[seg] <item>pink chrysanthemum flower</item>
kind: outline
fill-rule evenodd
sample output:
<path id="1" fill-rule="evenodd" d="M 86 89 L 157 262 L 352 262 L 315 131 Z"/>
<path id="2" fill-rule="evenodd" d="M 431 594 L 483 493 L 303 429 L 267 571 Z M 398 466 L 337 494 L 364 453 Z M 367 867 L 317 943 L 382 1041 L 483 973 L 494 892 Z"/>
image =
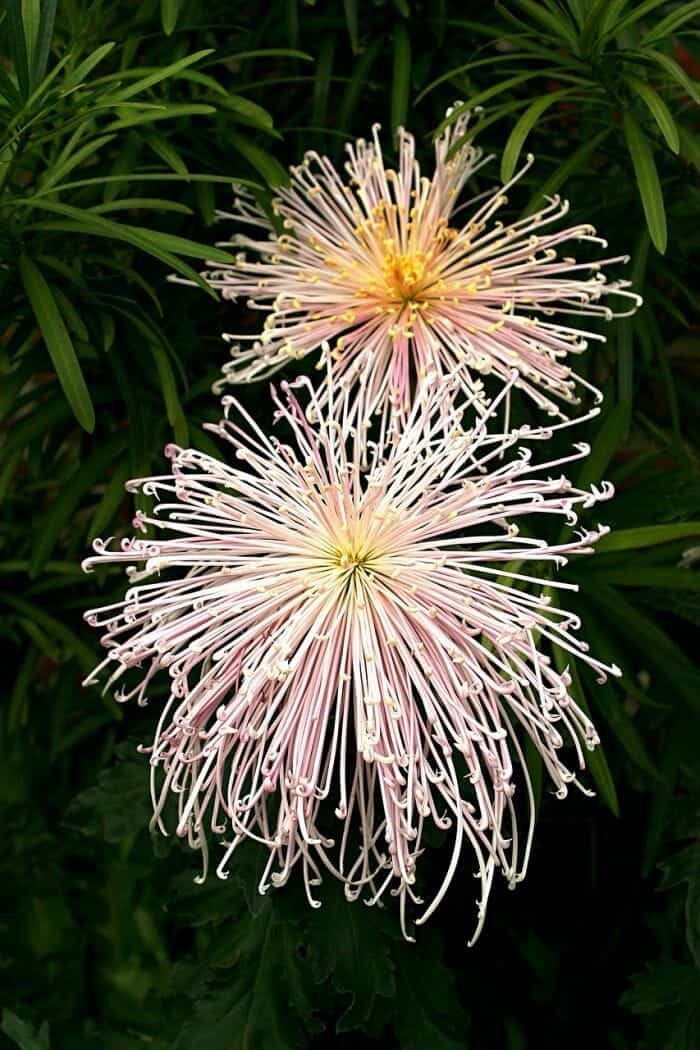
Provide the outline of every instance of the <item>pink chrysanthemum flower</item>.
<path id="1" fill-rule="evenodd" d="M 108 656 L 87 681 L 112 668 L 108 683 L 136 674 L 119 698 L 146 702 L 155 673 L 166 668 L 171 684 L 152 747 L 154 820 L 162 829 L 167 798 L 177 796 L 177 832 L 202 849 L 206 873 L 208 832 L 228 836 L 218 872 L 223 877 L 239 843 L 252 838 L 269 852 L 259 891 L 284 883 L 295 865 L 301 867 L 309 901 L 324 869 L 345 882 L 347 896 L 376 902 L 390 886 L 399 897 L 404 933 L 406 897 L 420 903 L 414 883 L 426 823 L 450 832 L 454 844 L 445 875 L 417 922 L 429 917 L 449 887 L 464 848 L 472 850 L 480 881 L 478 934 L 496 867 L 514 884 L 525 875 L 533 829 L 533 794 L 523 755 L 523 739 L 530 738 L 561 798 L 597 740 L 594 727 L 569 694 L 570 675 L 558 673 L 546 652 L 553 643 L 606 675 L 575 634 L 579 621 L 550 597 L 573 586 L 550 577 L 570 554 L 589 553 L 603 526 L 554 545 L 519 532 L 518 521 L 537 522 L 543 514 L 574 526 L 577 507 L 589 507 L 612 490 L 577 491 L 561 472 L 563 465 L 588 454 L 583 444 L 561 459 L 533 467 L 530 450 L 515 444 L 549 438 L 554 428 L 489 435 L 484 417 L 467 432 L 445 386 L 426 388 L 399 431 L 383 431 L 373 440 L 352 424 L 351 396 L 328 380 L 325 410 L 306 378 L 295 383 L 308 391 L 314 426 L 287 384 L 274 399 L 290 444 L 266 436 L 233 398 L 225 398 L 226 418 L 214 429 L 234 447 L 235 466 L 193 450 L 168 446 L 172 473 L 130 483 L 158 500 L 153 516 L 136 515 L 135 525 L 155 528 L 159 538 L 130 538 L 115 548 L 98 540 L 85 568 L 126 562 L 131 584 L 124 601 L 87 613 L 88 622 L 103 629 Z M 519 832 L 517 810 L 526 815 L 527 829 Z"/>
<path id="2" fill-rule="evenodd" d="M 605 340 L 598 332 L 577 327 L 577 317 L 606 320 L 631 313 L 641 301 L 622 280 L 607 283 L 600 266 L 628 261 L 626 256 L 598 262 L 578 262 L 560 250 L 571 241 L 607 246 L 588 223 L 558 229 L 569 203 L 552 196 L 538 212 L 505 225 L 497 219 L 509 189 L 532 163 L 532 156 L 511 182 L 464 204 L 458 202 L 468 179 L 489 159 L 469 143 L 455 149 L 467 130 L 468 114 L 459 116 L 436 141 L 433 178 L 421 174 L 413 137 L 401 128 L 398 139 L 398 170 L 386 168 L 375 124 L 372 141 L 347 145 L 346 181 L 327 158 L 312 152 L 291 173 L 291 185 L 279 189 L 273 207 L 285 230 L 279 235 L 249 192 L 239 189 L 234 214 L 220 216 L 250 227 L 250 235 L 238 234 L 228 243 L 244 249 L 231 269 L 213 268 L 204 276 L 228 298 L 247 297 L 251 307 L 268 312 L 261 334 L 232 336 L 232 359 L 225 367 L 225 381 L 245 382 L 270 375 L 289 362 L 329 344 L 338 378 L 353 369 L 361 420 L 392 407 L 406 414 L 416 382 L 427 374 L 451 374 L 458 365 L 464 391 L 485 401 L 481 374 L 493 373 L 505 382 L 515 367 L 520 373 L 516 384 L 549 413 L 561 416 L 561 402 L 577 403 L 576 383 L 587 385 L 566 364 L 566 355 L 583 351 L 590 340 Z M 623 310 L 617 314 L 601 300 L 612 294 L 622 299 Z"/>

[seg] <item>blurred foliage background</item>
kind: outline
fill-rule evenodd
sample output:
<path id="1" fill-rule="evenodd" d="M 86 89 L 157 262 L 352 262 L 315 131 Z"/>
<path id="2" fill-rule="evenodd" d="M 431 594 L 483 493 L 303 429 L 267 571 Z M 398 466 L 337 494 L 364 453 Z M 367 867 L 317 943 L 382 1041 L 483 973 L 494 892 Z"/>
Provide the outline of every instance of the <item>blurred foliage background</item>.
<path id="1" fill-rule="evenodd" d="M 29 1050 L 152 1047 L 156 1050 L 293 1050 L 298 1047 L 396 1047 L 406 1050 L 584 1047 L 696 1050 L 700 1043 L 700 680 L 693 646 L 700 613 L 699 355 L 697 252 L 700 232 L 699 3 L 611 0 L 515 0 L 492 6 L 437 0 L 286 0 L 232 4 L 223 0 L 6 0 L 0 25 L 0 544 L 3 663 L 0 782 L 5 822 L 0 962 L 1 1045 Z M 392 911 L 348 905 L 329 883 L 321 911 L 311 912 L 294 885 L 266 899 L 256 896 L 259 856 L 242 853 L 232 880 L 196 886 L 197 860 L 169 840 L 150 841 L 146 761 L 135 749 L 151 735 L 154 710 L 121 709 L 110 697 L 79 686 L 99 651 L 81 613 L 123 587 L 119 575 L 84 579 L 78 566 L 94 536 L 128 532 L 133 509 L 124 480 L 160 469 L 163 445 L 172 439 L 214 449 L 199 424 L 218 415 L 210 390 L 226 351 L 218 333 L 257 324 L 245 307 L 222 303 L 208 290 L 167 283 L 168 273 L 196 278 L 205 258 L 226 261 L 227 227 L 215 224 L 215 210 L 230 206 L 232 180 L 250 183 L 264 198 L 308 147 L 342 158 L 343 143 L 381 121 L 389 154 L 392 128 L 406 121 L 429 165 L 432 135 L 455 98 L 484 110 L 470 132 L 495 158 L 473 191 L 515 171 L 522 153 L 538 159 L 511 197 L 513 216 L 558 190 L 571 199 L 573 220 L 590 219 L 609 240 L 611 254 L 630 252 L 630 274 L 646 303 L 635 317 L 607 327 L 608 342 L 589 351 L 580 367 L 606 391 L 605 411 L 585 435 L 594 448 L 579 481 L 613 480 L 619 492 L 604 514 L 613 529 L 595 556 L 568 568 L 589 643 L 624 669 L 622 680 L 599 687 L 584 672 L 574 687 L 596 716 L 604 743 L 590 765 L 598 797 L 557 803 L 544 786 L 530 875 L 514 895 L 497 886 L 483 939 L 467 951 L 474 906 L 469 865 L 415 947 L 403 943 Z M 260 383 L 243 391 L 251 411 L 268 426 L 267 392 Z"/>

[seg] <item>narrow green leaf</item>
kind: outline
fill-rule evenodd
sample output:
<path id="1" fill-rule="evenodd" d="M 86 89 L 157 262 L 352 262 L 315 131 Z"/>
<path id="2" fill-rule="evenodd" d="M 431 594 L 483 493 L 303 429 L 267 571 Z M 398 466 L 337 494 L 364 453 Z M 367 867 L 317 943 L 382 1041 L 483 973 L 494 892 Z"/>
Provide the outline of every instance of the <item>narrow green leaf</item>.
<path id="1" fill-rule="evenodd" d="M 372 67 L 383 46 L 382 38 L 378 37 L 366 48 L 355 63 L 350 81 L 345 90 L 344 96 L 339 110 L 338 123 L 338 130 L 345 132 L 350 128 L 353 116 L 360 98 L 367 89 L 367 81 Z"/>
<path id="2" fill-rule="evenodd" d="M 127 461 L 117 466 L 106 487 L 105 492 L 97 507 L 90 526 L 88 536 L 89 542 L 101 535 L 110 525 L 113 519 L 126 497 L 126 491 L 125 486 L 130 476 L 130 467 Z"/>
<path id="3" fill-rule="evenodd" d="M 353 55 L 357 55 L 359 50 L 359 28 L 358 5 L 358 0 L 343 0 L 344 13 Z"/>
<path id="4" fill-rule="evenodd" d="M 679 590 L 700 591 L 700 574 L 679 567 L 661 568 L 641 568 L 634 566 L 627 568 L 606 568 L 599 563 L 588 570 L 587 579 L 591 581 L 598 579 L 603 580 L 607 583 L 627 587 L 646 587 Z"/>
<path id="5" fill-rule="evenodd" d="M 596 543 L 596 552 L 605 553 L 630 550 L 638 550 L 671 542 L 680 539 L 700 537 L 700 521 L 645 526 L 636 528 L 614 531 L 603 537 Z"/>
<path id="6" fill-rule="evenodd" d="M 665 211 L 661 188 L 651 147 L 643 131 L 631 113 L 625 112 L 623 120 L 623 129 L 636 177 L 638 187 L 651 239 L 658 251 L 664 255 L 667 245 L 667 232 Z"/>
<path id="7" fill-rule="evenodd" d="M 164 31 L 167 36 L 171 35 L 176 26 L 181 5 L 181 0 L 161 0 L 161 19 Z"/>
<path id="8" fill-rule="evenodd" d="M 248 138 L 237 132 L 230 132 L 229 137 L 232 144 L 259 173 L 265 180 L 271 188 L 288 183 L 288 176 L 286 171 L 275 157 L 255 144 Z"/>
<path id="9" fill-rule="evenodd" d="M 614 815 L 619 816 L 619 805 L 615 785 L 601 743 L 595 750 L 586 754 L 586 763 L 592 778 L 603 800 Z M 567 668 L 571 678 L 569 692 L 573 700 L 590 717 L 590 710 L 574 659 L 571 653 L 554 645 L 553 650 L 555 664 L 559 673 L 563 673 Z"/>
<path id="10" fill-rule="evenodd" d="M 279 134 L 274 129 L 274 122 L 270 113 L 261 106 L 242 96 L 234 94 L 228 94 L 223 98 L 217 100 L 217 104 L 222 106 L 227 110 L 235 114 L 239 121 L 269 133 Z"/>
<path id="11" fill-rule="evenodd" d="M 559 79 L 583 85 L 588 85 L 589 81 L 580 77 L 564 74 L 559 68 L 550 66 L 527 70 L 469 96 L 467 100 L 454 107 L 451 113 L 443 119 L 433 132 L 433 138 L 439 137 L 446 128 L 457 120 L 460 115 L 475 108 L 496 95 L 503 94 L 516 87 L 536 77 L 545 78 L 555 76 Z"/>
<path id="12" fill-rule="evenodd" d="M 503 151 L 501 163 L 501 181 L 508 182 L 514 174 L 525 140 L 546 110 L 572 93 L 573 88 L 565 88 L 547 94 L 536 99 L 525 111 L 517 121 L 510 134 Z"/>
<path id="13" fill-rule="evenodd" d="M 39 29 L 37 35 L 33 58 L 31 65 L 31 78 L 32 87 L 36 87 L 44 77 L 48 62 L 49 51 L 54 28 L 57 0 L 44 0 L 41 4 L 41 11 Z"/>
<path id="14" fill-rule="evenodd" d="M 88 209 L 91 214 L 102 214 L 122 210 L 139 210 L 168 211 L 186 215 L 193 215 L 193 210 L 187 206 L 175 201 L 158 198 L 120 198 Z"/>
<path id="15" fill-rule="evenodd" d="M 680 145 L 680 150 L 681 156 L 685 158 L 700 172 L 700 138 L 691 131 L 681 126 L 679 127 Z"/>
<path id="16" fill-rule="evenodd" d="M 674 153 L 678 154 L 680 146 L 678 129 L 669 110 L 654 88 L 648 84 L 631 75 L 626 75 L 624 78 L 629 86 L 646 105 L 659 128 L 670 150 Z"/>
<path id="17" fill-rule="evenodd" d="M 211 116 L 216 113 L 216 109 L 213 105 L 196 103 L 175 105 L 164 103 L 156 106 L 144 107 L 142 112 L 133 113 L 114 120 L 105 126 L 107 131 L 115 131 L 146 124 L 151 124 L 157 121 L 177 119 L 186 116 Z"/>
<path id="18" fill-rule="evenodd" d="M 105 145 L 116 137 L 112 134 L 107 134 L 96 138 L 86 144 L 55 165 L 47 168 L 44 177 L 38 182 L 39 189 L 45 191 L 53 186 L 78 166 L 83 163 L 95 154 Z"/>
<path id="19" fill-rule="evenodd" d="M 64 91 L 70 90 L 83 82 L 97 65 L 110 53 L 115 46 L 115 41 L 104 43 L 83 60 L 66 78 L 64 85 Z"/>
<path id="20" fill-rule="evenodd" d="M 320 43 L 316 73 L 314 80 L 311 120 L 312 125 L 319 127 L 325 126 L 327 119 L 330 86 L 332 77 L 335 45 L 335 37 L 329 33 L 324 35 Z"/>
<path id="21" fill-rule="evenodd" d="M 393 38 L 393 60 L 391 110 L 391 124 L 392 130 L 395 134 L 398 128 L 406 125 L 410 92 L 411 68 L 411 45 L 406 26 L 402 23 L 398 23 L 395 28 Z"/>
<path id="22" fill-rule="evenodd" d="M 606 628 L 620 634 L 628 645 L 637 650 L 643 666 L 652 667 L 672 686 L 678 698 L 683 700 L 696 714 L 700 709 L 700 674 L 680 647 L 652 620 L 639 611 L 619 590 L 601 581 L 594 587 L 587 590 L 586 597 L 589 602 L 602 612 Z"/>
<path id="23" fill-rule="evenodd" d="M 169 65 L 160 68 L 139 80 L 135 83 L 117 92 L 110 100 L 115 106 L 167 79 L 174 79 L 179 72 L 200 61 L 214 51 L 210 48 L 201 50 L 185 57 Z"/>
<path id="24" fill-rule="evenodd" d="M 21 0 L 22 19 L 27 56 L 27 66 L 30 73 L 30 82 L 32 89 L 34 86 L 31 76 L 39 33 L 41 18 L 41 0 Z"/>
<path id="25" fill-rule="evenodd" d="M 646 31 L 641 41 L 645 45 L 661 41 L 675 33 L 681 26 L 692 19 L 700 17 L 700 2 L 696 1 L 687 3 L 675 9 Z"/>
<path id="26" fill-rule="evenodd" d="M 188 170 L 186 164 L 178 152 L 166 138 L 157 132 L 149 130 L 146 130 L 139 133 L 152 151 L 171 168 L 175 172 L 181 175 L 188 175 Z"/>
<path id="27" fill-rule="evenodd" d="M 87 431 L 92 432 L 95 425 L 94 410 L 75 351 L 52 292 L 36 264 L 23 253 L 19 260 L 19 272 L 26 293 L 52 360 L 57 376 L 77 420 Z"/>
<path id="28" fill-rule="evenodd" d="M 675 60 L 663 52 L 652 49 L 642 49 L 638 53 L 641 57 L 654 62 L 666 71 L 669 76 L 677 83 L 696 104 L 700 104 L 700 91 L 695 83 Z"/>
<path id="29" fill-rule="evenodd" d="M 76 658 L 83 671 L 88 672 L 94 667 L 95 661 L 94 653 L 91 647 L 87 645 L 69 628 L 35 604 L 7 592 L 0 594 L 0 600 L 21 615 L 36 623 L 50 635 L 62 643 L 67 652 Z"/>
<path id="30" fill-rule="evenodd" d="M 74 333 L 77 339 L 85 343 L 89 343 L 90 337 L 88 330 L 82 318 L 73 304 L 66 294 L 60 288 L 54 288 L 53 292 L 58 306 L 69 330 Z"/>
<path id="31" fill-rule="evenodd" d="M 54 503 L 42 515 L 41 529 L 37 531 L 29 569 L 30 575 L 35 576 L 50 557 L 61 533 L 71 522 L 76 510 L 92 487 L 104 479 L 105 473 L 126 445 L 126 436 L 121 432 L 107 440 L 99 444 L 87 458 L 83 459 L 78 470 L 61 488 Z"/>
<path id="32" fill-rule="evenodd" d="M 628 14 L 622 18 L 608 30 L 608 35 L 615 35 L 617 38 L 629 28 L 656 8 L 666 2 L 666 0 L 646 0 L 640 3 L 635 2 Z"/>
<path id="33" fill-rule="evenodd" d="M 553 11 L 532 0 L 513 0 L 524 11 L 532 22 L 538 23 L 556 40 L 562 40 L 576 52 L 578 43 L 577 31 L 568 17 L 560 10 Z"/>
<path id="34" fill-rule="evenodd" d="M 152 343 L 149 348 L 155 362 L 165 405 L 168 421 L 173 428 L 177 443 L 181 446 L 186 446 L 188 442 L 188 427 L 181 403 L 178 396 L 175 378 L 166 354 L 162 347 Z"/>
<path id="35" fill-rule="evenodd" d="M 23 22 L 21 0 L 7 0 L 8 33 L 7 34 L 12 62 L 17 77 L 20 93 L 24 101 L 29 97 L 30 88 L 29 67 L 27 53 L 27 45 Z"/>
<path id="36" fill-rule="evenodd" d="M 638 767 L 657 779 L 660 775 L 650 756 L 641 734 L 630 716 L 625 709 L 622 695 L 615 689 L 609 680 L 602 682 L 597 681 L 591 669 L 583 665 L 582 673 L 586 688 L 593 704 L 602 714 L 611 730 L 627 754 Z M 598 644 L 599 639 L 597 633 L 587 628 L 587 632 L 597 652 L 601 653 Z"/>

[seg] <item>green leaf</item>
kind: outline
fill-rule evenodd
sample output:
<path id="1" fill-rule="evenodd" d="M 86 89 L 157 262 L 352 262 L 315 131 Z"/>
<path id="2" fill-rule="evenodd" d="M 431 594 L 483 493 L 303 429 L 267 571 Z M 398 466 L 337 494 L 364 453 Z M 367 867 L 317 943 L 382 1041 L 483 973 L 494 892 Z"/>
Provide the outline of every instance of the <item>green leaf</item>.
<path id="1" fill-rule="evenodd" d="M 17 77 L 20 93 L 24 101 L 28 98 L 30 90 L 30 83 L 27 44 L 23 22 L 21 0 L 7 0 L 8 40 L 13 67 Z"/>
<path id="2" fill-rule="evenodd" d="M 288 183 L 288 174 L 276 158 L 258 146 L 245 136 L 237 132 L 229 132 L 229 139 L 232 144 L 259 173 L 265 180 L 271 188 Z"/>
<path id="3" fill-rule="evenodd" d="M 46 71 L 51 41 L 53 36 L 57 0 L 42 0 L 39 27 L 37 32 L 33 58 L 31 65 L 31 79 L 32 87 L 36 87 L 44 77 Z"/>
<path id="4" fill-rule="evenodd" d="M 55 500 L 46 511 L 42 512 L 41 529 L 37 531 L 29 569 L 30 576 L 36 576 L 51 555 L 59 539 L 61 533 L 72 522 L 75 512 L 85 497 L 95 485 L 102 481 L 108 468 L 120 454 L 126 444 L 126 436 L 122 433 L 117 433 L 107 440 L 97 445 L 93 452 L 82 461 L 80 467 L 70 479 L 62 485 Z"/>
<path id="5" fill-rule="evenodd" d="M 22 0 L 21 5 L 22 18 L 27 56 L 27 66 L 30 73 L 30 86 L 34 87 L 31 74 L 34 66 L 34 59 L 39 33 L 41 18 L 41 0 Z"/>
<path id="6" fill-rule="evenodd" d="M 522 148 L 527 137 L 547 109 L 572 93 L 573 88 L 566 88 L 551 92 L 535 100 L 520 117 L 513 128 L 504 148 L 501 163 L 501 178 L 502 182 L 508 182 L 514 174 Z"/>
<path id="7" fill-rule="evenodd" d="M 647 526 L 615 531 L 601 538 L 596 544 L 596 553 L 632 550 L 637 550 L 671 542 L 680 539 L 700 537 L 700 521 Z"/>
<path id="8" fill-rule="evenodd" d="M 176 26 L 181 5 L 181 0 L 161 0 L 161 19 L 163 28 L 166 35 L 170 37 Z"/>
<path id="9" fill-rule="evenodd" d="M 661 41 L 675 33 L 683 24 L 692 19 L 700 16 L 700 2 L 692 2 L 683 4 L 680 8 L 676 8 L 645 32 L 641 42 L 645 45 Z"/>
<path id="10" fill-rule="evenodd" d="M 393 61 L 391 107 L 391 126 L 394 133 L 401 126 L 406 126 L 410 93 L 411 63 L 411 45 L 407 30 L 403 23 L 398 23 L 395 28 L 393 38 Z"/>
<path id="11" fill-rule="evenodd" d="M 635 317 L 623 318 L 618 321 L 617 348 L 618 398 L 620 403 L 626 407 L 627 417 L 623 437 L 627 437 L 632 416 L 634 396 L 634 356 L 633 351 L 636 319 L 640 317 L 639 312 Z M 637 291 L 643 287 L 650 241 L 648 231 L 644 228 L 639 236 L 633 253 L 631 279 L 633 289 Z"/>
<path id="12" fill-rule="evenodd" d="M 358 0 L 343 0 L 344 13 L 353 55 L 357 55 L 359 50 L 359 28 L 358 5 Z"/>
<path id="13" fill-rule="evenodd" d="M 97 65 L 112 51 L 115 46 L 115 41 L 104 43 L 83 60 L 66 78 L 64 85 L 64 90 L 68 91 L 75 87 L 83 82 Z"/>
<path id="14" fill-rule="evenodd" d="M 334 885 L 324 892 L 322 907 L 309 915 L 309 950 L 311 966 L 317 983 L 329 981 L 338 992 L 349 997 L 349 1003 L 337 1022 L 336 1031 L 341 1032 L 365 1026 L 372 1014 L 377 996 L 394 997 L 396 992 L 390 937 L 391 925 L 378 909 L 357 908 L 355 903 L 347 901 L 339 886 Z"/>
<path id="15" fill-rule="evenodd" d="M 176 201 L 153 198 L 117 198 L 119 199 L 95 206 L 90 209 L 91 214 L 104 214 L 116 211 L 129 211 L 138 210 L 167 211 L 185 215 L 193 215 L 193 210 L 187 206 Z"/>
<path id="16" fill-rule="evenodd" d="M 615 816 L 619 816 L 620 811 L 615 785 L 601 743 L 593 751 L 586 754 L 586 763 L 594 783 L 598 790 L 602 799 Z M 571 653 L 555 644 L 553 648 L 554 661 L 558 671 L 562 674 L 567 668 L 571 678 L 569 693 L 576 704 L 590 717 L 590 710 L 574 658 Z"/>
<path id="17" fill-rule="evenodd" d="M 319 1029 L 309 997 L 309 985 L 304 974 L 304 964 L 299 951 L 299 935 L 292 921 L 276 921 L 272 903 L 266 898 L 257 917 L 241 916 L 234 921 L 217 927 L 218 950 L 225 956 L 205 985 L 199 987 L 190 1014 L 171 1050 L 209 1050 L 213 1047 L 231 1045 L 231 1033 L 235 1033 L 235 1045 L 245 1050 L 287 1050 L 311 1045 L 311 1034 Z"/>
<path id="18" fill-rule="evenodd" d="M 188 171 L 187 166 L 177 151 L 167 139 L 155 131 L 148 130 L 140 132 L 141 136 L 154 153 L 161 159 L 175 172 L 182 175 L 187 175 Z"/>
<path id="19" fill-rule="evenodd" d="M 266 132 L 278 135 L 274 130 L 274 123 L 271 114 L 261 106 L 242 96 L 228 93 L 224 98 L 217 99 L 217 103 L 233 113 L 242 122 Z"/>
<path id="20" fill-rule="evenodd" d="M 646 568 L 640 568 L 633 566 L 626 568 L 614 568 L 604 569 L 600 564 L 588 570 L 587 578 L 592 582 L 600 578 L 607 583 L 629 587 L 641 587 L 664 588 L 680 590 L 700 591 L 700 574 L 685 569 L 673 567 L 669 568 L 658 567 Z"/>
<path id="21" fill-rule="evenodd" d="M 4 1009 L 2 1014 L 1 1031 L 21 1050 L 50 1050 L 49 1028 L 48 1022 L 44 1021 L 36 1032 L 33 1026 L 19 1017 L 8 1009 Z"/>
<path id="22" fill-rule="evenodd" d="M 85 644 L 76 634 L 57 619 L 46 612 L 37 605 L 11 594 L 5 592 L 0 594 L 0 600 L 20 615 L 27 618 L 42 628 L 50 635 L 62 643 L 66 651 L 77 660 L 83 671 L 89 672 L 95 664 L 95 657 L 92 648 Z"/>
<path id="23" fill-rule="evenodd" d="M 347 131 L 351 125 L 353 116 L 360 98 L 367 89 L 367 83 L 370 71 L 383 46 L 382 38 L 377 38 L 366 48 L 354 64 L 352 75 L 348 84 L 339 110 L 338 127 L 339 131 Z"/>
<path id="24" fill-rule="evenodd" d="M 577 50 L 578 40 L 575 28 L 562 10 L 546 8 L 543 4 L 528 0 L 514 0 L 514 3 L 526 13 L 531 21 L 537 23 L 556 40 L 563 40 L 575 53 Z"/>
<path id="25" fill-rule="evenodd" d="M 130 476 L 130 469 L 129 464 L 125 462 L 117 466 L 106 487 L 104 495 L 98 504 L 89 529 L 88 538 L 91 541 L 105 532 L 127 496 L 125 486 Z"/>
<path id="26" fill-rule="evenodd" d="M 115 106 L 167 79 L 174 79 L 179 72 L 200 61 L 212 53 L 212 48 L 201 50 L 185 57 L 167 66 L 159 68 L 127 87 L 110 96 L 110 102 Z"/>
<path id="27" fill-rule="evenodd" d="M 68 401 L 80 425 L 89 432 L 93 431 L 95 424 L 94 410 L 78 359 L 50 287 L 37 266 L 25 253 L 19 258 L 19 271 L 24 288 L 45 342 L 57 375 Z"/>
<path id="28" fill-rule="evenodd" d="M 627 74 L 624 79 L 630 87 L 646 105 L 657 124 L 670 150 L 677 154 L 680 148 L 679 133 L 672 116 L 665 104 L 654 88 L 635 77 Z"/>
<path id="29" fill-rule="evenodd" d="M 670 77 L 679 85 L 696 104 L 700 104 L 700 91 L 697 86 L 675 60 L 663 52 L 652 49 L 643 49 L 638 52 L 640 57 L 654 62 L 667 72 Z"/>
<path id="30" fill-rule="evenodd" d="M 466 1050 L 465 1032 L 467 1027 L 467 1018 L 457 990 L 457 971 L 445 963 L 436 936 L 424 927 L 421 931 L 420 943 L 414 946 L 400 945 L 395 955 L 397 978 L 397 1001 L 400 1005 L 395 1017 L 395 1028 L 398 1044 L 404 1050 Z"/>
<path id="31" fill-rule="evenodd" d="M 177 443 L 181 446 L 186 446 L 188 442 L 188 425 L 178 395 L 174 376 L 166 354 L 162 347 L 152 343 L 148 346 L 157 368 L 161 389 L 166 407 L 168 421 L 173 428 Z"/>
<path id="32" fill-rule="evenodd" d="M 688 129 L 681 126 L 679 127 L 680 145 L 680 150 L 681 156 L 685 158 L 700 172 L 700 138 Z"/>
<path id="33" fill-rule="evenodd" d="M 147 829 L 151 813 L 148 792 L 148 763 L 131 742 L 125 742 L 116 747 L 116 761 L 108 768 L 101 771 L 96 784 L 74 797 L 66 813 L 66 826 L 89 837 L 100 836 L 106 843 L 117 844 L 134 837 L 141 831 Z"/>
<path id="34" fill-rule="evenodd" d="M 673 687 L 676 696 L 684 701 L 695 712 L 700 711 L 700 674 L 683 651 L 657 624 L 642 613 L 615 588 L 602 581 L 586 592 L 586 599 L 604 614 L 607 629 L 619 634 L 633 649 L 637 650 L 643 666 L 655 667 L 659 675 Z"/>
<path id="35" fill-rule="evenodd" d="M 327 121 L 328 100 L 333 69 L 335 42 L 334 35 L 329 33 L 324 35 L 320 43 L 316 73 L 314 80 L 312 109 L 311 114 L 311 124 L 320 128 L 325 125 Z"/>
<path id="36" fill-rule="evenodd" d="M 634 169 L 638 187 L 651 239 L 658 251 L 664 255 L 667 245 L 667 232 L 665 211 L 661 188 L 651 147 L 643 131 L 631 113 L 625 112 L 623 120 L 623 129 Z"/>

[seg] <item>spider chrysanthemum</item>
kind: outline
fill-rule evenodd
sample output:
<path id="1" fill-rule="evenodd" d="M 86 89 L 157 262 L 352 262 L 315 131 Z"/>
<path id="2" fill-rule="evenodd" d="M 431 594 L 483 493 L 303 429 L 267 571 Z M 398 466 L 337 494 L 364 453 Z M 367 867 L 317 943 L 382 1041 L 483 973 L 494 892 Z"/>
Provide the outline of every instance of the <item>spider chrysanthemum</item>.
<path id="1" fill-rule="evenodd" d="M 404 932 L 406 899 L 428 890 L 432 900 L 416 921 L 425 920 L 445 894 L 464 850 L 471 851 L 480 883 L 478 932 L 496 868 L 514 885 L 525 872 L 533 827 L 533 796 L 522 748 L 526 738 L 536 747 L 558 794 L 563 797 L 597 739 L 594 727 L 569 694 L 569 672 L 558 673 L 549 653 L 553 644 L 606 674 L 576 635 L 578 620 L 551 597 L 572 588 L 553 574 L 569 554 L 588 553 L 602 526 L 553 545 L 535 537 L 543 517 L 574 526 L 577 507 L 588 507 L 611 490 L 578 491 L 562 474 L 562 466 L 588 453 L 578 444 L 567 456 L 535 467 L 522 443 L 547 440 L 553 428 L 489 434 L 484 416 L 468 432 L 445 384 L 424 388 L 400 430 L 378 430 L 373 440 L 353 424 L 349 392 L 334 385 L 330 376 L 324 409 L 305 378 L 314 425 L 288 385 L 274 395 L 282 437 L 267 437 L 233 398 L 225 398 L 226 418 L 215 429 L 236 451 L 232 466 L 195 450 L 168 446 L 171 473 L 131 483 L 157 499 L 152 516 L 136 515 L 136 526 L 155 529 L 156 537 L 130 538 L 113 548 L 98 540 L 85 568 L 126 562 L 131 584 L 124 601 L 86 614 L 90 623 L 102 628 L 108 655 L 89 680 L 112 669 L 108 684 L 125 677 L 121 698 L 145 701 L 161 668 L 170 684 L 152 745 L 154 820 L 162 826 L 168 797 L 177 797 L 176 831 L 207 853 L 212 834 L 225 842 L 218 873 L 224 876 L 237 845 L 252 838 L 269 854 L 259 889 L 283 882 L 299 866 L 310 902 L 324 870 L 344 881 L 348 897 L 377 901 L 389 887 L 400 897 Z M 415 882 L 428 823 L 451 835 L 452 850 L 442 882 Z M 534 535 L 518 531 L 523 518 Z"/>
<path id="2" fill-rule="evenodd" d="M 489 159 L 465 140 L 468 115 L 461 115 L 436 139 L 433 177 L 421 174 L 412 135 L 399 130 L 397 170 L 386 168 L 376 124 L 372 140 L 349 145 L 345 180 L 328 159 L 310 151 L 272 204 L 280 225 L 277 232 L 249 192 L 240 189 L 233 214 L 221 216 L 251 231 L 234 235 L 229 243 L 242 249 L 233 268 L 213 268 L 204 275 L 228 299 L 245 298 L 251 307 L 267 313 L 261 333 L 230 335 L 232 358 L 224 368 L 226 380 L 239 383 L 270 375 L 285 364 L 329 344 L 337 377 L 352 374 L 357 383 L 357 408 L 363 420 L 376 411 L 407 412 L 417 384 L 427 374 L 451 374 L 459 363 L 462 389 L 485 400 L 481 375 L 491 373 L 506 382 L 514 367 L 520 372 L 517 385 L 550 414 L 560 415 L 563 403 L 577 403 L 576 385 L 583 382 L 566 363 L 567 356 L 604 337 L 589 322 L 632 313 L 640 301 L 624 281 L 607 282 L 600 266 L 628 261 L 626 257 L 581 263 L 568 255 L 570 241 L 606 247 L 588 223 L 559 228 L 569 206 L 557 196 L 548 198 L 539 212 L 503 225 L 498 217 L 512 185 L 532 163 L 531 157 L 512 181 L 470 201 L 460 202 L 467 180 Z M 603 300 L 616 295 L 621 310 L 616 314 Z"/>

